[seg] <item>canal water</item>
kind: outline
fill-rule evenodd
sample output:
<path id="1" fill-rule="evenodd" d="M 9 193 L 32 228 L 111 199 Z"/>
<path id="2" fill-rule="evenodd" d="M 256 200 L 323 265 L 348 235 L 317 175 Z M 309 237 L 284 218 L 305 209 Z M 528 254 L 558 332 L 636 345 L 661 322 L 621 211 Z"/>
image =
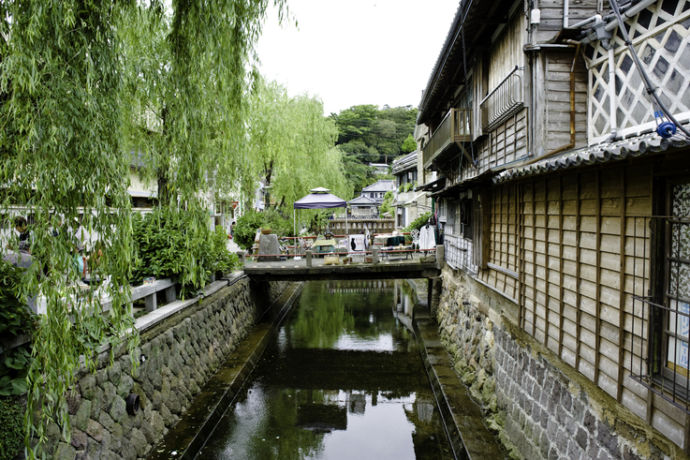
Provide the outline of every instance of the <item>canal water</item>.
<path id="1" fill-rule="evenodd" d="M 410 301 L 403 291 L 405 281 L 324 281 L 306 283 L 298 303 L 269 346 L 251 377 L 222 418 L 197 456 L 201 459 L 427 459 L 453 458 L 423 366 L 414 336 L 404 324 L 410 321 L 403 314 L 410 309 Z"/>

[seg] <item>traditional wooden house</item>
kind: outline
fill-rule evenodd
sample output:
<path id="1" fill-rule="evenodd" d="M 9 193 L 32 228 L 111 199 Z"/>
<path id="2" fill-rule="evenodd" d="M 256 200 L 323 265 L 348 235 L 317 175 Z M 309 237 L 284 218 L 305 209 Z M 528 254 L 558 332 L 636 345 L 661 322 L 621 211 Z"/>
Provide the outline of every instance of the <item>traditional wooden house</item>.
<path id="1" fill-rule="evenodd" d="M 640 458 L 685 457 L 690 450 L 690 380 L 688 354 L 690 310 L 690 141 L 686 134 L 690 117 L 690 0 L 615 2 L 552 0 L 462 0 L 419 106 L 424 168 L 439 175 L 427 184 L 444 237 L 445 261 L 441 299 L 437 313 L 446 343 L 476 396 L 482 399 L 506 445 L 525 458 Z M 632 46 L 627 46 L 622 21 Z"/>

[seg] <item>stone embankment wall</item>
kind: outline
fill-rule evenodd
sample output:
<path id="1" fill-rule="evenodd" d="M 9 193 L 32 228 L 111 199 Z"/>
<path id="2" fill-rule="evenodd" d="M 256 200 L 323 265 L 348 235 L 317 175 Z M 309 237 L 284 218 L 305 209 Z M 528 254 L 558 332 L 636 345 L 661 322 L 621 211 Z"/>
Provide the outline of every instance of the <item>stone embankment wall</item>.
<path id="1" fill-rule="evenodd" d="M 56 459 L 132 459 L 145 457 L 149 451 L 178 420 L 192 400 L 222 361 L 231 354 L 258 318 L 287 287 L 287 283 L 252 284 L 247 277 L 241 277 L 232 284 L 182 310 L 141 334 L 141 342 L 134 352 L 134 359 L 141 363 L 132 373 L 131 355 L 124 350 L 115 354 L 114 365 L 107 367 L 107 351 L 101 358 L 102 364 L 95 373 L 83 372 L 69 400 L 72 434 L 70 443 L 60 440 L 58 426 L 49 427 L 49 443 Z M 126 399 L 131 393 L 140 397 L 140 408 L 134 415 L 128 414 Z"/>
<path id="2" fill-rule="evenodd" d="M 674 455 L 673 444 L 649 426 L 644 426 L 638 418 L 531 338 L 512 325 L 510 318 L 514 312 L 515 304 L 464 275 L 446 268 L 443 274 L 443 289 L 437 312 L 442 341 L 453 359 L 456 372 L 468 387 L 473 398 L 482 405 L 488 426 L 496 432 L 513 458 L 538 459 L 620 459 L 631 460 L 643 458 L 663 459 Z"/>

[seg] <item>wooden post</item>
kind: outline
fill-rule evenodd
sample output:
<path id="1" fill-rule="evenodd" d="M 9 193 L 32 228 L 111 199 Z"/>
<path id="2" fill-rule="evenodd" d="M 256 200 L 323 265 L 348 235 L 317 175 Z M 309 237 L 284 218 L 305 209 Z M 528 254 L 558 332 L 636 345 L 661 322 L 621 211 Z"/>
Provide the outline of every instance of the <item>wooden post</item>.
<path id="1" fill-rule="evenodd" d="M 600 352 L 601 334 L 601 219 L 601 187 L 600 170 L 596 170 L 596 184 L 595 188 L 596 202 L 595 208 L 596 214 L 595 223 L 596 227 L 595 248 L 596 259 L 595 266 L 596 277 L 595 292 L 595 342 L 594 349 L 595 353 L 594 358 L 594 376 L 593 380 L 594 384 L 598 386 L 599 375 L 600 371 L 599 367 L 601 351 Z"/>
<path id="2" fill-rule="evenodd" d="M 437 313 L 439 302 L 440 304 L 441 289 L 442 285 L 440 276 L 435 278 L 428 278 L 428 284 L 427 301 L 430 315 L 435 318 Z"/>
<path id="3" fill-rule="evenodd" d="M 379 252 L 378 248 L 372 248 L 372 263 L 374 264 L 378 264 L 379 260 Z"/>
<path id="4" fill-rule="evenodd" d="M 575 228 L 575 271 L 575 282 L 576 290 L 575 294 L 576 298 L 576 344 L 575 369 L 579 371 L 581 337 L 581 305 L 581 295 L 579 287 L 581 271 L 581 267 L 580 263 L 581 259 L 580 255 L 581 251 L 580 243 L 581 243 L 581 222 L 580 197 L 581 190 L 580 183 L 580 174 L 576 174 L 576 187 L 575 196 L 577 201 L 576 205 Z"/>
<path id="5" fill-rule="evenodd" d="M 559 284 L 559 327 L 558 350 L 558 355 L 562 360 L 562 353 L 564 333 L 564 312 L 565 308 L 564 295 L 564 243 L 564 232 L 563 228 L 564 224 L 563 205 L 563 178 L 561 174 L 559 177 Z"/>
<path id="6" fill-rule="evenodd" d="M 532 184 L 532 226 L 533 230 L 532 241 L 532 263 L 533 267 L 532 280 L 532 337 L 536 338 L 537 298 L 537 289 L 536 285 L 537 269 L 537 259 L 536 257 L 537 253 L 536 249 L 537 233 L 536 197 L 536 187 L 537 181 L 533 179 Z"/>
<path id="7" fill-rule="evenodd" d="M 444 245 L 436 245 L 436 249 L 435 253 L 436 259 L 436 263 L 437 267 L 441 268 L 445 258 L 445 249 Z"/>
<path id="8" fill-rule="evenodd" d="M 524 237 L 524 205 L 522 197 L 524 189 L 524 185 L 520 184 L 516 186 L 516 203 L 517 215 L 516 219 L 517 237 L 517 260 L 518 282 L 518 304 L 519 310 L 518 325 L 523 331 L 525 328 L 525 276 L 524 270 L 525 262 Z"/>
<path id="9" fill-rule="evenodd" d="M 312 267 L 312 252 L 311 250 L 307 250 L 306 253 L 306 266 L 308 267 Z"/>
<path id="10" fill-rule="evenodd" d="M 544 247 L 545 251 L 544 258 L 544 310 L 544 338 L 543 345 L 548 349 L 550 323 L 549 316 L 550 316 L 549 297 L 548 293 L 549 289 L 549 275 L 550 271 L 549 264 L 549 227 L 548 223 L 549 215 L 549 198 L 548 187 L 549 189 L 548 177 L 544 177 Z M 535 301 L 537 296 L 535 291 Z"/>
<path id="11" fill-rule="evenodd" d="M 619 246 L 619 288 L 618 292 L 619 296 L 619 328 L 618 347 L 619 351 L 618 362 L 617 401 L 622 401 L 623 383 L 625 371 L 623 362 L 624 358 L 625 314 L 625 289 L 626 256 L 625 252 L 626 232 L 626 190 L 627 182 L 626 177 L 627 171 L 623 171 L 621 178 L 621 186 L 620 223 Z M 635 353 L 631 348 L 630 352 Z"/>

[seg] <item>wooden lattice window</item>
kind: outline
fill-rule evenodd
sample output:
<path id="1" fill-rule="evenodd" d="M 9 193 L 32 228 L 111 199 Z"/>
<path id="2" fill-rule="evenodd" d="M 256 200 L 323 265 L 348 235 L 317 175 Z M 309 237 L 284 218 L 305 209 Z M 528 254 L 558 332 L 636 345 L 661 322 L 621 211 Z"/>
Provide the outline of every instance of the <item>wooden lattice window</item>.
<path id="1" fill-rule="evenodd" d="M 632 42 L 654 86 L 658 86 L 661 99 L 680 121 L 690 119 L 690 0 L 664 0 L 645 9 L 626 22 Z M 616 29 L 610 42 L 614 52 L 615 81 L 610 81 L 608 51 L 604 44 L 599 42 L 589 50 L 589 87 L 588 136 L 590 145 L 607 138 L 615 124 L 619 135 L 628 135 L 647 130 L 655 126 L 653 109 L 640 75 L 620 34 Z M 614 93 L 615 121 L 611 116 L 611 84 Z"/>

